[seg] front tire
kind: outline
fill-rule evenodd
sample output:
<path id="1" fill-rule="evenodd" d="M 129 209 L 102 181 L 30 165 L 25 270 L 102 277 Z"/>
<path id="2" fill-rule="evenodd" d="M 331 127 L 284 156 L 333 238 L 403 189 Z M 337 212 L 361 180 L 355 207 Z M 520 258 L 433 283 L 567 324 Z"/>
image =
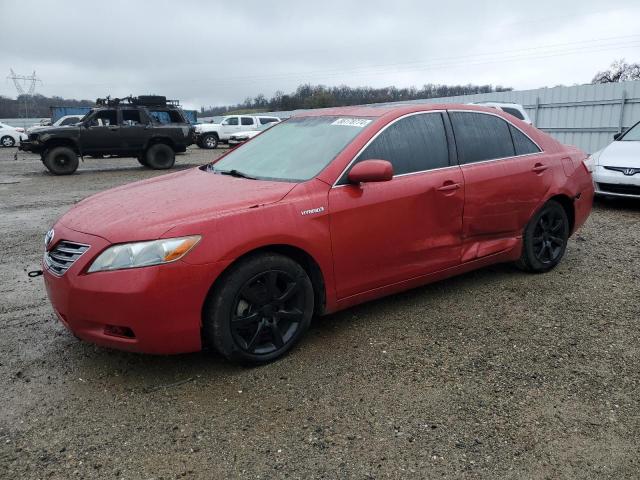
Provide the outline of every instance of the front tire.
<path id="1" fill-rule="evenodd" d="M 314 311 L 314 293 L 310 279 L 302 267 L 290 258 L 279 254 L 269 253 L 246 258 L 231 268 L 219 284 L 210 294 L 205 306 L 203 322 L 203 334 L 205 342 L 213 347 L 228 359 L 236 362 L 257 364 L 269 362 L 283 355 L 297 343 L 309 326 Z"/>
<path id="2" fill-rule="evenodd" d="M 213 149 L 217 148 L 219 142 L 218 135 L 211 133 L 202 136 L 199 141 L 198 146 L 205 149 Z"/>
<path id="3" fill-rule="evenodd" d="M 146 166 L 157 170 L 170 169 L 175 164 L 175 153 L 170 146 L 162 143 L 158 143 L 149 147 L 145 155 Z"/>
<path id="4" fill-rule="evenodd" d="M 53 148 L 47 152 L 43 159 L 43 163 L 50 172 L 56 175 L 68 175 L 72 174 L 77 170 L 79 163 L 78 157 L 75 151 L 68 147 L 61 146 Z"/>
<path id="5" fill-rule="evenodd" d="M 16 142 L 14 138 L 10 136 L 7 135 L 0 138 L 0 145 L 2 145 L 2 147 L 11 147 L 15 146 Z"/>
<path id="6" fill-rule="evenodd" d="M 526 271 L 537 273 L 547 272 L 559 264 L 566 250 L 570 227 L 566 211 L 557 201 L 550 200 L 534 215 L 525 228 L 523 238 L 523 249 L 521 257 L 517 263 L 520 268 Z"/>

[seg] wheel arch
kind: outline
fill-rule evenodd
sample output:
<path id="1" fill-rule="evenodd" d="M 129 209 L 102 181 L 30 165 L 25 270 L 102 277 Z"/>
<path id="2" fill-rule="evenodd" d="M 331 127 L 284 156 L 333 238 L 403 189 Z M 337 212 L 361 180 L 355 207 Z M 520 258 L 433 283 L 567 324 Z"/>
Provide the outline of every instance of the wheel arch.
<path id="1" fill-rule="evenodd" d="M 73 139 L 67 138 L 55 138 L 50 140 L 45 143 L 45 150 L 50 150 L 53 148 L 64 146 L 62 147 L 68 147 L 74 150 L 77 155 L 81 155 L 81 152 L 77 142 Z"/>
<path id="2" fill-rule="evenodd" d="M 549 198 L 548 200 L 553 200 L 560 204 L 564 209 L 568 219 L 569 223 L 569 230 L 571 234 L 574 232 L 575 224 L 575 208 L 573 199 L 567 195 L 563 194 L 559 194 Z"/>
<path id="3" fill-rule="evenodd" d="M 244 253 L 233 260 L 217 277 L 209 289 L 207 296 L 207 300 L 213 291 L 224 281 L 224 278 L 231 268 L 241 261 L 252 256 L 268 253 L 277 253 L 288 257 L 295 261 L 305 270 L 311 281 L 314 292 L 314 315 L 321 315 L 325 312 L 326 302 L 326 286 L 325 279 L 319 264 L 311 254 L 299 247 L 287 244 L 271 244 L 255 248 Z M 206 300 L 203 305 L 203 315 L 206 308 Z"/>
<path id="4" fill-rule="evenodd" d="M 163 136 L 155 136 L 151 138 L 150 138 L 144 148 L 145 151 L 153 145 L 160 143 L 165 144 L 172 148 L 175 152 L 175 143 L 171 138 Z"/>

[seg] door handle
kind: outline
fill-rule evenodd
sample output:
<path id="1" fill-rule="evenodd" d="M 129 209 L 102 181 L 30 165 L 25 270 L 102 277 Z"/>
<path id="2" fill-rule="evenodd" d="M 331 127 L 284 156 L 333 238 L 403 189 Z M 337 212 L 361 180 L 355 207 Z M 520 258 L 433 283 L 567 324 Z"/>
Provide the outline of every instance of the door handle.
<path id="1" fill-rule="evenodd" d="M 452 191 L 456 190 L 460 188 L 460 184 L 452 182 L 453 181 L 446 181 L 442 186 L 437 188 L 438 191 L 445 192 Z"/>
<path id="2" fill-rule="evenodd" d="M 548 169 L 548 166 L 544 165 L 540 163 L 536 163 L 532 169 L 533 172 L 537 173 L 541 173 Z"/>

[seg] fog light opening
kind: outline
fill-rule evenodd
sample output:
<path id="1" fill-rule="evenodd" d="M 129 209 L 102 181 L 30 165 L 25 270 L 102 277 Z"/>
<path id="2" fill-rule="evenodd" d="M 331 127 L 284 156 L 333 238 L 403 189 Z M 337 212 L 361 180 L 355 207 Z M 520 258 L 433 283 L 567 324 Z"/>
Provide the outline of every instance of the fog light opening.
<path id="1" fill-rule="evenodd" d="M 112 336 L 124 338 L 132 339 L 136 338 L 134 332 L 128 327 L 119 326 L 111 325 L 106 325 L 103 332 L 107 335 Z"/>

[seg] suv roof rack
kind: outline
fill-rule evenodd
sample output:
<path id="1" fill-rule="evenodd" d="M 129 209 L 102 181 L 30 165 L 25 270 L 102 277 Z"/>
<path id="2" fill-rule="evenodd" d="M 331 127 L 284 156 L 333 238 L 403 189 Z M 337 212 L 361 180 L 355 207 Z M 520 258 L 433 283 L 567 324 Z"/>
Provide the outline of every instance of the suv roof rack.
<path id="1" fill-rule="evenodd" d="M 96 99 L 96 106 L 117 106 L 123 104 L 141 106 L 170 106 L 179 107 L 180 103 L 179 100 L 168 100 L 166 97 L 157 95 L 142 95 L 137 97 L 131 96 L 120 98 L 112 98 L 108 96 L 104 98 L 100 98 Z"/>

